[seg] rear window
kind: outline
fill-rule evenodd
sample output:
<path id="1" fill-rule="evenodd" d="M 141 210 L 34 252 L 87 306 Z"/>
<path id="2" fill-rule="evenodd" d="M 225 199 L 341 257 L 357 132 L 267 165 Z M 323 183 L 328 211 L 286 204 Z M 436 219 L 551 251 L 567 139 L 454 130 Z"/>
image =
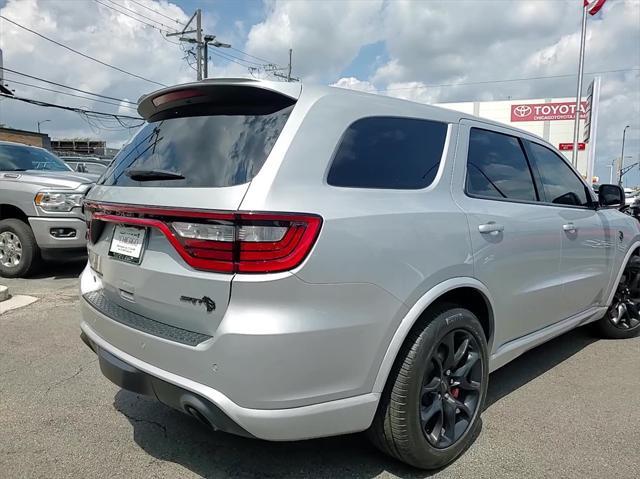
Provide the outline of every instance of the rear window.
<path id="1" fill-rule="evenodd" d="M 393 117 L 370 117 L 358 120 L 351 125 L 344 134 L 338 147 L 328 174 L 327 180 L 329 184 L 335 186 L 361 188 L 399 189 L 421 189 L 431 184 L 436 176 L 443 152 L 448 124 L 427 120 Z"/>
<path id="2" fill-rule="evenodd" d="M 120 151 L 99 183 L 105 185 L 126 186 L 173 187 L 222 187 L 238 185 L 251 181 L 263 165 L 286 122 L 293 107 L 289 106 L 275 110 L 262 107 L 253 112 L 246 108 L 221 111 L 221 107 L 213 105 L 209 107 L 200 105 L 197 109 L 174 110 L 147 124 L 138 132 L 131 142 Z M 139 181 L 128 176 L 126 170 L 170 172 L 185 178 L 158 179 Z"/>

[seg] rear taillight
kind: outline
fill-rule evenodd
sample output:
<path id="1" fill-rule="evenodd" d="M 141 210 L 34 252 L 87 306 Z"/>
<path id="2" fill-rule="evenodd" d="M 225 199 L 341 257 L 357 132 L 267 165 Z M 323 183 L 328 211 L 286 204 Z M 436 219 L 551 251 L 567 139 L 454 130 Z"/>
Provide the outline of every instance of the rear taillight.
<path id="1" fill-rule="evenodd" d="M 164 234 L 188 265 L 201 270 L 229 273 L 265 273 L 287 271 L 301 264 L 313 246 L 320 230 L 322 219 L 317 215 L 277 213 L 224 213 L 186 210 L 180 209 L 172 210 L 156 208 L 87 203 L 87 207 L 92 213 L 92 220 L 96 221 L 135 225 L 155 228 Z"/>

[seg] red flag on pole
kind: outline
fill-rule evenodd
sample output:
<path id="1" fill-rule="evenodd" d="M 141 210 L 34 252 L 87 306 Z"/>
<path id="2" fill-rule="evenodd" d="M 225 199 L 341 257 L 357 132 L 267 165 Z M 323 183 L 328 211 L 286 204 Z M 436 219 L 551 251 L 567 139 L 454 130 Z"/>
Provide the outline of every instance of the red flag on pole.
<path id="1" fill-rule="evenodd" d="M 588 8 L 587 9 L 587 11 L 590 15 L 594 15 L 599 11 L 600 11 L 606 1 L 607 0 L 584 0 L 584 7 Z"/>

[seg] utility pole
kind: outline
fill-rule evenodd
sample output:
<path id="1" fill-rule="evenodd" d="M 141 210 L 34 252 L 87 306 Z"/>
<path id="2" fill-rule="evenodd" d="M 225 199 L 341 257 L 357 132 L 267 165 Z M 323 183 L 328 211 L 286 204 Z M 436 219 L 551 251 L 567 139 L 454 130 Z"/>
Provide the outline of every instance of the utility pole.
<path id="1" fill-rule="evenodd" d="M 41 133 L 40 125 L 43 123 L 52 121 L 47 119 L 45 120 L 37 121 L 37 129 L 38 133 Z"/>
<path id="2" fill-rule="evenodd" d="M 202 39 L 201 16 L 201 9 L 196 9 L 196 41 L 197 71 L 197 80 L 201 81 L 203 77 L 202 52 Z"/>
<path id="3" fill-rule="evenodd" d="M 13 91 L 11 90 L 5 85 L 4 80 L 3 60 L 3 56 L 2 49 L 0 49 L 0 94 L 9 95 L 13 95 Z"/>
<path id="4" fill-rule="evenodd" d="M 202 28 L 202 14 L 201 9 L 197 9 L 190 19 L 185 25 L 181 32 L 171 33 L 166 34 L 167 37 L 174 36 L 180 36 L 179 40 L 185 42 L 195 44 L 196 46 L 197 80 L 200 81 L 208 77 L 208 45 L 221 48 L 230 48 L 231 44 L 222 43 L 215 40 L 216 35 L 204 35 Z M 183 36 L 183 35 L 196 33 L 196 39 Z M 195 18 L 195 29 L 187 30 L 194 20 Z"/>
<path id="5" fill-rule="evenodd" d="M 300 79 L 296 77 L 291 77 L 292 67 L 292 49 L 289 49 L 289 63 L 287 68 L 279 67 L 278 65 L 272 64 L 265 66 L 264 71 L 267 73 L 272 73 L 276 77 L 284 79 L 288 82 L 296 81 L 300 81 Z M 283 70 L 287 70 L 287 74 L 279 73 Z M 249 71 L 252 71 L 251 67 Z M 258 71 L 258 68 L 254 69 Z"/>
<path id="6" fill-rule="evenodd" d="M 205 36 L 204 44 L 203 45 L 204 55 L 203 74 L 203 78 L 208 78 L 208 62 L 209 58 L 208 53 L 208 38 L 211 37 L 215 38 L 215 36 Z"/>

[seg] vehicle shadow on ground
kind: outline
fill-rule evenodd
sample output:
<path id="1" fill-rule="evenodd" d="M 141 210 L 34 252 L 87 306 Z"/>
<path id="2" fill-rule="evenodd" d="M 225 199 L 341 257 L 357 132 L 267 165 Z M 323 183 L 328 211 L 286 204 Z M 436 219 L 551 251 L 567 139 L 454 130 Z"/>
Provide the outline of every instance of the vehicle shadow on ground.
<path id="1" fill-rule="evenodd" d="M 485 406 L 485 410 L 504 397 L 563 362 L 599 339 L 593 331 L 591 324 L 573 330 L 531 350 L 491 374 Z"/>
<path id="2" fill-rule="evenodd" d="M 213 432 L 185 414 L 172 410 L 156 401 L 122 390 L 114 397 L 114 407 L 129 420 L 133 428 L 133 438 L 141 448 L 156 459 L 174 462 L 203 477 L 229 478 L 234 477 L 311 477 L 315 478 L 336 477 L 371 478 L 386 472 L 405 478 L 425 478 L 433 474 L 411 468 L 380 453 L 360 434 L 296 442 L 278 443 L 242 438 L 228 434 Z M 575 354 L 596 340 L 588 329 L 580 328 L 553 340 L 527 353 L 491 375 L 486 408 Z"/>
<path id="3" fill-rule="evenodd" d="M 36 273 L 25 279 L 70 279 L 79 277 L 87 263 L 86 257 L 82 259 L 77 259 L 61 261 L 50 261 L 46 262 L 40 266 Z"/>

